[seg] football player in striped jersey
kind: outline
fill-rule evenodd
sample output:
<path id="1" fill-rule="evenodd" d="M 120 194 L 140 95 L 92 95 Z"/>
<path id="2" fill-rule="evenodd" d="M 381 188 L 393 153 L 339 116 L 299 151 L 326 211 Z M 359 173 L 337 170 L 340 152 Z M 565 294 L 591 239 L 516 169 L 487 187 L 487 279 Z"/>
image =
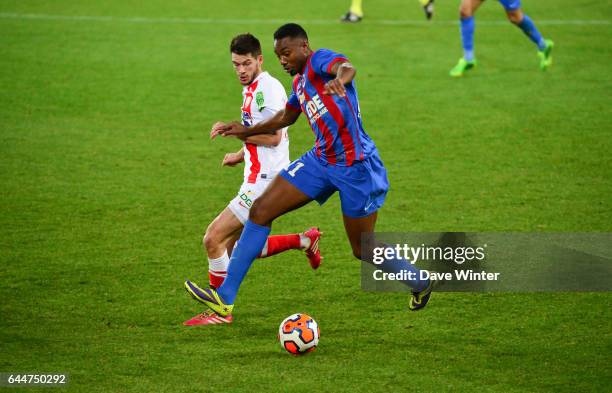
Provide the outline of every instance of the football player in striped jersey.
<path id="1" fill-rule="evenodd" d="M 216 288 L 221 286 L 226 276 L 231 253 L 247 219 L 252 205 L 276 176 L 289 164 L 289 141 L 286 127 L 280 127 L 272 133 L 243 137 L 243 146 L 239 151 L 226 154 L 222 162 L 222 166 L 234 166 L 244 161 L 244 181 L 238 193 L 208 227 L 203 239 L 204 248 L 208 258 L 209 287 Z M 262 69 L 263 61 L 260 43 L 252 34 L 243 34 L 235 37 L 230 44 L 232 62 L 238 78 L 243 87 L 243 103 L 241 109 L 242 125 L 249 127 L 272 117 L 280 110 L 284 109 L 287 101 L 285 90 L 280 82 Z M 319 267 L 321 258 L 318 246 L 320 231 L 316 228 L 311 228 L 303 233 L 269 236 L 258 257 L 262 258 L 271 256 L 290 249 L 304 249 L 313 270 Z M 222 316 L 210 311 L 206 311 L 184 322 L 185 326 L 227 323 L 233 322 L 232 314 Z M 225 125 L 217 122 L 212 129 L 210 137 L 214 138 Z"/>
<path id="2" fill-rule="evenodd" d="M 239 288 L 250 267 L 265 245 L 275 219 L 314 200 L 322 204 L 338 191 L 345 228 L 353 255 L 357 258 L 371 263 L 371 249 L 362 246 L 362 234 L 374 232 L 378 210 L 383 206 L 389 185 L 385 168 L 374 143 L 363 127 L 355 82 L 356 70 L 346 56 L 328 49 L 311 50 L 306 31 L 294 22 L 280 27 L 274 34 L 275 53 L 284 69 L 294 77 L 292 92 L 284 108 L 268 119 L 250 127 L 238 122 L 229 123 L 218 132 L 225 136 L 247 137 L 269 134 L 295 123 L 303 112 L 315 136 L 315 146 L 292 163 L 275 178 L 264 192 L 254 203 L 232 256 L 224 283 L 218 288 L 202 288 L 190 281 L 185 281 L 185 288 L 196 300 L 203 303 L 220 316 L 229 315 L 232 311 Z M 389 257 L 377 265 L 384 271 L 408 273 L 403 283 L 413 289 L 408 308 L 414 311 L 421 309 L 428 303 L 434 281 L 421 278 L 419 270 L 408 260 L 398 257 Z"/>

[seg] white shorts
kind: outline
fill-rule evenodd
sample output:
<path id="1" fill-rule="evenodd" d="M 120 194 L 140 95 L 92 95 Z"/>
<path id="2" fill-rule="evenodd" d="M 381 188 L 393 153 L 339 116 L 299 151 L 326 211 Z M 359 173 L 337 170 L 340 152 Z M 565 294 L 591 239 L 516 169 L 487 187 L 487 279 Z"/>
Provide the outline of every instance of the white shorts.
<path id="1" fill-rule="evenodd" d="M 271 180 L 258 179 L 256 183 L 248 183 L 246 182 L 242 184 L 236 197 L 229 202 L 228 207 L 233 214 L 237 217 L 240 222 L 244 225 L 248 218 L 250 209 L 255 199 L 259 197 L 271 182 Z"/>

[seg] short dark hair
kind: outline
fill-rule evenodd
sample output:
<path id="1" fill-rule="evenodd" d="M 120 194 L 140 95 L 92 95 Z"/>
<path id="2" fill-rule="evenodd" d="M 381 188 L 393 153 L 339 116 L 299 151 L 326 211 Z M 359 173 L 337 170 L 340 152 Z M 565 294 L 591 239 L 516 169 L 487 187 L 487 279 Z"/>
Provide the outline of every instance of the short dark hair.
<path id="1" fill-rule="evenodd" d="M 288 23 L 278 28 L 274 34 L 274 39 L 279 40 L 287 37 L 294 38 L 302 38 L 308 40 L 307 32 L 299 25 L 295 23 Z"/>
<path id="2" fill-rule="evenodd" d="M 230 45 L 230 52 L 240 55 L 246 55 L 250 54 L 254 57 L 260 56 L 262 52 L 260 42 L 256 37 L 249 33 L 244 33 L 246 34 L 241 34 L 233 38 Z"/>

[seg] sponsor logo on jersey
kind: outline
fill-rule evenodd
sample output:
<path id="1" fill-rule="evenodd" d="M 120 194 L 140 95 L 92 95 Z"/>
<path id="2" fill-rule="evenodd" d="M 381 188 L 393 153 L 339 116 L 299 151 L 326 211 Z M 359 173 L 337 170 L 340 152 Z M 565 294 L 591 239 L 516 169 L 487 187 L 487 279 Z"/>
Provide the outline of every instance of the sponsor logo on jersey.
<path id="1" fill-rule="evenodd" d="M 239 196 L 241 200 L 240 204 L 244 203 L 245 207 L 250 208 L 251 208 L 253 201 L 249 195 L 250 194 L 252 194 L 253 193 L 249 191 L 246 193 L 241 193 Z"/>
<path id="2" fill-rule="evenodd" d="M 318 94 L 315 94 L 310 100 L 306 101 L 305 106 L 306 114 L 312 124 L 322 116 L 329 112 L 321 100 Z"/>
<path id="3" fill-rule="evenodd" d="M 251 114 L 248 112 L 243 110 L 242 113 L 242 124 L 245 126 L 249 127 L 253 125 L 253 120 Z"/>

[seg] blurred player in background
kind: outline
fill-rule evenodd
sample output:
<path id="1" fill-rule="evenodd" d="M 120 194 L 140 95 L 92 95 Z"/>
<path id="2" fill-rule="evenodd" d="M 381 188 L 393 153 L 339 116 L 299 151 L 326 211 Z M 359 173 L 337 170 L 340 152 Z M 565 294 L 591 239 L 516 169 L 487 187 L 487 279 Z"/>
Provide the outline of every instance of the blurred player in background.
<path id="1" fill-rule="evenodd" d="M 226 154 L 222 162 L 222 166 L 234 166 L 245 161 L 244 174 L 244 181 L 237 195 L 207 228 L 203 241 L 208 258 L 209 285 L 213 288 L 220 287 L 225 279 L 232 249 L 242 230 L 252 204 L 262 193 L 278 173 L 289 165 L 289 141 L 286 127 L 278 127 L 273 133 L 249 136 L 241 138 L 244 142 L 243 147 L 237 152 Z M 237 35 L 231 42 L 230 47 L 232 62 L 240 82 L 243 86 L 242 125 L 249 127 L 272 117 L 279 111 L 285 108 L 287 98 L 284 88 L 280 82 L 262 69 L 263 60 L 260 43 L 252 34 Z M 312 228 L 301 234 L 296 234 L 269 236 L 258 257 L 262 258 L 271 256 L 290 249 L 304 249 L 313 269 L 318 268 L 321 258 L 318 248 L 320 233 L 317 228 Z M 226 323 L 231 323 L 233 319 L 231 314 L 222 316 L 208 311 L 184 322 L 187 326 Z M 210 136 L 214 137 L 223 124 L 218 123 L 213 126 Z"/>
<path id="2" fill-rule="evenodd" d="M 450 70 L 450 76 L 455 77 L 462 77 L 466 71 L 475 67 L 477 63 L 474 53 L 474 47 L 473 38 L 475 26 L 474 14 L 484 0 L 462 0 L 460 6 L 460 26 L 462 42 L 464 54 L 455 67 Z M 554 45 L 553 41 L 544 39 L 531 19 L 521 11 L 521 0 L 499 0 L 506 12 L 508 19 L 525 33 L 538 47 L 538 54 L 540 61 L 540 68 L 544 71 L 550 67 L 552 63 L 552 58 L 551 53 Z"/>
<path id="3" fill-rule="evenodd" d="M 345 56 L 327 49 L 311 50 L 306 32 L 301 26 L 291 23 L 280 27 L 274 34 L 274 49 L 281 64 L 288 73 L 295 76 L 291 95 L 284 109 L 279 111 L 272 117 L 251 127 L 235 122 L 227 124 L 219 133 L 225 136 L 236 136 L 242 138 L 266 134 L 295 123 L 303 111 L 315 136 L 315 146 L 292 163 L 277 176 L 253 205 L 243 231 L 231 258 L 226 280 L 219 288 L 202 288 L 190 281 L 185 281 L 185 288 L 192 296 L 222 316 L 232 313 L 236 296 L 242 281 L 268 238 L 273 220 L 314 200 L 323 205 L 335 192 L 339 193 L 345 229 L 354 257 L 371 263 L 371 250 L 362 249 L 362 234 L 374 232 L 378 211 L 384 203 L 389 186 L 385 169 L 374 143 L 363 127 L 354 79 L 356 70 Z M 424 308 L 428 301 L 433 287 L 433 281 L 420 278 L 419 270 L 407 260 L 393 255 L 377 266 L 387 272 L 408 274 L 402 282 L 413 289 L 408 308 L 414 311 Z"/>
<path id="4" fill-rule="evenodd" d="M 340 20 L 343 22 L 354 23 L 360 22 L 364 15 L 362 7 L 362 0 L 352 0 L 351 5 L 349 10 L 346 14 L 342 16 Z M 419 1 L 423 8 L 425 15 L 428 20 L 432 18 L 434 10 L 434 0 L 419 0 Z"/>

